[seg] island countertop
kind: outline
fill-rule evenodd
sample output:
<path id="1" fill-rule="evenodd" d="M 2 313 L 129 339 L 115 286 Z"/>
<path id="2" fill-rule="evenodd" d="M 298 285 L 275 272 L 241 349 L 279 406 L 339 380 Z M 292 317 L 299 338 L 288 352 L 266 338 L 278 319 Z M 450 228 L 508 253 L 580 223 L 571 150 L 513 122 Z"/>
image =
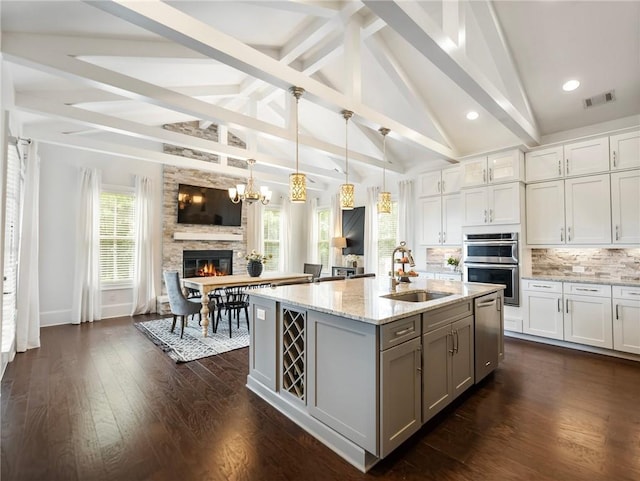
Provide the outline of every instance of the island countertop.
<path id="1" fill-rule="evenodd" d="M 473 283 L 415 278 L 409 283 L 400 283 L 394 292 L 399 293 L 417 290 L 424 290 L 449 293 L 453 295 L 423 302 L 411 302 L 394 300 L 380 297 L 391 293 L 389 277 L 379 278 L 369 278 L 349 279 L 325 282 L 261 288 L 250 291 L 251 296 L 275 300 L 285 303 L 376 325 L 380 325 L 415 314 L 425 312 L 503 289 L 505 285 L 497 284 Z"/>

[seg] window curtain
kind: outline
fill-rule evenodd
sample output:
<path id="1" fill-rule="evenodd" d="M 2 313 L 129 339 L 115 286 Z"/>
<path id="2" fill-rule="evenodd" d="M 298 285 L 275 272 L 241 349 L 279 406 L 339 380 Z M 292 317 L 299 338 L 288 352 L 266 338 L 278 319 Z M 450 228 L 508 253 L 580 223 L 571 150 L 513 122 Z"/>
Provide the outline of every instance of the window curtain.
<path id="1" fill-rule="evenodd" d="M 317 218 L 317 212 L 318 199 L 314 197 L 307 202 L 306 207 L 307 234 L 306 256 L 303 258 L 309 263 L 318 263 L 318 250 L 317 248 L 319 236 Z"/>
<path id="2" fill-rule="evenodd" d="M 342 211 L 340 205 L 340 196 L 338 192 L 331 197 L 330 226 L 330 241 L 336 237 L 342 237 Z M 342 266 L 342 249 L 340 248 L 332 247 L 330 258 L 331 266 Z"/>
<path id="3" fill-rule="evenodd" d="M 135 176 L 135 214 L 136 238 L 134 260 L 133 299 L 131 315 L 155 312 L 156 293 L 155 289 L 154 248 L 152 226 L 153 198 L 153 192 L 151 180 L 147 177 Z"/>
<path id="4" fill-rule="evenodd" d="M 413 249 L 414 235 L 413 229 L 414 219 L 411 213 L 411 209 L 413 202 L 413 180 L 407 180 L 399 182 L 399 195 L 397 228 L 398 242 L 405 241 L 408 248 Z"/>
<path id="5" fill-rule="evenodd" d="M 279 267 L 282 272 L 288 272 L 292 269 L 291 260 L 291 241 L 290 236 L 293 231 L 292 226 L 292 218 L 291 203 L 288 198 L 284 198 L 281 213 L 280 251 L 280 263 Z"/>
<path id="6" fill-rule="evenodd" d="M 25 182 L 23 191 L 21 231 L 20 240 L 18 271 L 16 332 L 16 352 L 24 352 L 29 349 L 40 347 L 39 272 L 38 268 L 39 250 L 39 192 L 40 160 L 36 143 L 32 142 L 29 146 L 26 156 Z"/>
<path id="7" fill-rule="evenodd" d="M 380 189 L 379 187 L 367 187 L 367 199 L 365 211 L 365 220 L 364 249 L 365 255 L 364 262 L 365 272 L 369 273 L 373 273 L 377 272 L 378 264 L 378 221 L 377 206 L 378 196 Z"/>
<path id="8" fill-rule="evenodd" d="M 264 207 L 262 203 L 257 202 L 247 207 L 247 254 L 253 250 L 257 252 L 262 252 L 264 245 L 264 228 L 263 224 L 264 214 Z"/>
<path id="9" fill-rule="evenodd" d="M 101 319 L 101 300 L 99 266 L 99 232 L 101 175 L 97 169 L 83 168 L 80 173 L 80 189 L 78 205 L 77 250 L 74 288 L 74 297 L 72 317 L 72 323 L 90 322 Z"/>

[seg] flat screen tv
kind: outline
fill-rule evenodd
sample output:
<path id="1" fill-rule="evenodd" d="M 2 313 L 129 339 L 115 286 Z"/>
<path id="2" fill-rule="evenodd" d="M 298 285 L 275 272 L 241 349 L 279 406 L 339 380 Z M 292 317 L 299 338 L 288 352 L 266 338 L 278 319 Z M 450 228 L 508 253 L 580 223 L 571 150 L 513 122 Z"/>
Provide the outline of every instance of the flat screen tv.
<path id="1" fill-rule="evenodd" d="M 225 226 L 240 226 L 242 214 L 242 203 L 234 204 L 229 198 L 227 190 L 197 186 L 179 184 L 178 195 L 178 215 L 177 222 L 181 224 L 201 224 Z"/>
<path id="2" fill-rule="evenodd" d="M 357 207 L 352 210 L 346 210 L 342 211 L 342 234 L 346 239 L 347 247 L 342 250 L 344 255 L 354 254 L 355 255 L 364 255 L 364 233 L 365 207 Z"/>

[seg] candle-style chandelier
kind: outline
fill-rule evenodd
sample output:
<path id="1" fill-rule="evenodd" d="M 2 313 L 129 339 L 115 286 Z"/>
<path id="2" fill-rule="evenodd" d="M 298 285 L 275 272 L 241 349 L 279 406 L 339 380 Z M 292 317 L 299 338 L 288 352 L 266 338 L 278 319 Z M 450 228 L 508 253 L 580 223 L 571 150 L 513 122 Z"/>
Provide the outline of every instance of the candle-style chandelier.
<path id="1" fill-rule="evenodd" d="M 228 189 L 229 197 L 233 203 L 238 204 L 241 200 L 248 204 L 252 204 L 257 201 L 259 201 L 264 205 L 269 204 L 273 193 L 266 187 L 262 186 L 258 192 L 255 188 L 252 167 L 257 162 L 253 159 L 247 159 L 247 163 L 249 167 L 250 174 L 246 186 L 243 184 L 238 184 L 234 187 Z"/>

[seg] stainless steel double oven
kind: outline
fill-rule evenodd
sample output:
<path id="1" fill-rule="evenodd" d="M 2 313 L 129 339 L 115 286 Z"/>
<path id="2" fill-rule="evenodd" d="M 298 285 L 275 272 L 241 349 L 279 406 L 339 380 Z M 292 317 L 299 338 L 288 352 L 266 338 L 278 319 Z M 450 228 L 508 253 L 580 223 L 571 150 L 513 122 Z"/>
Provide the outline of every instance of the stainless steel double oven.
<path id="1" fill-rule="evenodd" d="M 491 234 L 465 234 L 463 242 L 464 277 L 467 282 L 497 283 L 507 285 L 504 294 L 504 301 L 505 305 L 519 306 L 519 258 L 518 233 L 493 233 Z"/>

